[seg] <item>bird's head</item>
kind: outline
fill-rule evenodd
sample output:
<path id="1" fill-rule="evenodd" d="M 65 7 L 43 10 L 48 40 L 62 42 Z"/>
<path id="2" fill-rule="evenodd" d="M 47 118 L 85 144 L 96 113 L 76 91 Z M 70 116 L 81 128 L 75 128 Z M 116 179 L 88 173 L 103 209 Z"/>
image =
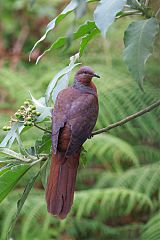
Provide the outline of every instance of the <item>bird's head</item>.
<path id="1" fill-rule="evenodd" d="M 100 77 L 100 76 L 95 73 L 90 67 L 86 66 L 82 67 L 77 71 L 77 73 L 75 75 L 75 81 L 77 81 L 87 86 L 88 85 L 89 85 L 93 77 L 101 78 Z"/>

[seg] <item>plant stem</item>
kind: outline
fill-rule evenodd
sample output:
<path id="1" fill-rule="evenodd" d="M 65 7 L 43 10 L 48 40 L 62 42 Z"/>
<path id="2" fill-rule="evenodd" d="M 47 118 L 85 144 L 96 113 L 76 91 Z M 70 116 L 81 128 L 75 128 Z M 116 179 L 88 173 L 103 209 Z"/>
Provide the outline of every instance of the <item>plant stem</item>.
<path id="1" fill-rule="evenodd" d="M 158 18 L 160 14 L 160 8 L 159 8 L 155 15 L 156 18 Z"/>
<path id="2" fill-rule="evenodd" d="M 148 6 L 149 2 L 149 0 L 146 0 L 145 5 L 146 6 Z"/>
<path id="3" fill-rule="evenodd" d="M 151 111 L 157 107 L 160 106 L 160 100 L 156 102 L 142 110 L 131 115 L 130 115 L 123 119 L 115 123 L 109 125 L 108 127 L 97 130 L 93 132 L 92 132 L 91 136 L 93 137 L 94 136 L 105 132 L 105 133 L 109 131 L 114 128 L 121 126 L 132 120 L 137 118 Z M 47 133 L 52 134 L 52 132 L 41 127 L 34 123 L 34 126 L 41 130 L 45 132 L 49 132 Z"/>
<path id="4" fill-rule="evenodd" d="M 35 123 L 34 122 L 34 126 L 39 129 L 50 134 L 52 134 L 52 132 L 39 126 Z"/>
<path id="5" fill-rule="evenodd" d="M 105 133 L 111 130 L 112 129 L 123 125 L 130 121 L 143 115 L 146 113 L 151 111 L 157 107 L 160 106 L 160 100 L 156 102 L 142 110 L 131 115 L 115 123 L 109 125 L 108 127 L 97 130 L 93 132 L 92 131 L 92 136 L 94 136 L 98 134 L 104 133 L 105 131 Z"/>
<path id="6" fill-rule="evenodd" d="M 124 17 L 134 15 L 138 15 L 136 14 L 141 15 L 142 15 L 142 12 L 139 10 L 134 10 L 130 11 L 126 11 L 121 14 L 122 15 L 116 16 L 116 20 L 117 19 Z"/>

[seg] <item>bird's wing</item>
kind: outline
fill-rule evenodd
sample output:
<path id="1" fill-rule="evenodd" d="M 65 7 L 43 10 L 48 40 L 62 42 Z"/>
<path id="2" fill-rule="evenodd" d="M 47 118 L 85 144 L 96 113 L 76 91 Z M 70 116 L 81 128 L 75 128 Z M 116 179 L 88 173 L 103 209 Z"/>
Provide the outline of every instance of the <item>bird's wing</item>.
<path id="1" fill-rule="evenodd" d="M 71 128 L 71 137 L 69 145 L 67 150 L 66 155 L 69 155 L 78 150 L 82 145 L 88 137 L 90 137 L 92 130 L 94 127 L 97 119 L 98 113 L 98 102 L 97 97 L 91 94 L 82 94 L 81 96 L 74 101 L 73 102 L 69 111 L 69 118 L 68 123 L 70 124 Z"/>
<path id="2" fill-rule="evenodd" d="M 56 100 L 53 112 L 52 113 L 52 145 L 54 153 L 58 152 L 57 151 L 58 146 L 60 147 L 61 151 L 65 151 L 68 149 L 64 146 L 66 146 L 68 142 L 68 145 L 70 140 L 71 130 L 70 132 L 71 127 L 68 123 L 68 117 L 69 113 L 72 103 L 76 99 L 81 95 L 79 91 L 71 87 L 68 87 L 68 88 L 61 91 L 58 95 L 56 99 Z M 65 138 L 65 142 L 64 140 Z"/>
<path id="3" fill-rule="evenodd" d="M 96 122 L 98 114 L 98 101 L 96 96 L 89 93 L 83 94 L 76 90 L 72 88 L 68 88 L 60 92 L 57 97 L 54 109 L 52 116 L 52 144 L 54 152 L 56 154 L 58 145 L 63 152 L 66 148 L 66 156 L 71 154 L 76 151 L 80 149 L 85 140 L 91 135 L 91 132 Z M 68 144 L 67 149 L 65 146 Z"/>
<path id="4" fill-rule="evenodd" d="M 67 122 L 67 118 L 64 106 L 60 106 L 64 103 L 63 102 L 61 103 L 61 95 L 62 94 L 58 95 L 54 108 L 53 112 L 52 113 L 52 146 L 55 154 L 57 151 L 58 141 L 60 130 L 60 129 L 64 127 L 66 122 Z"/>

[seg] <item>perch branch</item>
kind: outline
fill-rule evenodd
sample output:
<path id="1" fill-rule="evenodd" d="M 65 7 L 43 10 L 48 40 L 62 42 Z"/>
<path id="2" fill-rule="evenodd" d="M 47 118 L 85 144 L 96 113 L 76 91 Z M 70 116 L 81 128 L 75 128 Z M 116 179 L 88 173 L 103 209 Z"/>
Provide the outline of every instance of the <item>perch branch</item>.
<path id="1" fill-rule="evenodd" d="M 108 132 L 109 131 L 114 128 L 121 126 L 132 120 L 137 118 L 145 114 L 146 113 L 151 111 L 157 107 L 160 106 L 160 100 L 156 102 L 140 111 L 128 116 L 125 118 L 115 123 L 109 125 L 108 127 L 97 130 L 93 132 L 92 133 L 91 137 L 92 137 L 99 134 Z M 34 123 L 34 126 L 41 130 L 45 132 L 47 132 L 51 134 L 52 132 L 48 130 L 41 127 Z"/>
<path id="2" fill-rule="evenodd" d="M 93 132 L 92 131 L 92 136 L 94 136 L 98 134 L 104 133 L 105 131 L 105 133 L 111 130 L 112 129 L 123 125 L 130 121 L 143 115 L 146 113 L 151 111 L 157 107 L 160 106 L 160 100 L 156 102 L 142 110 L 131 115 L 117 122 L 112 124 L 105 128 L 100 129 Z"/>

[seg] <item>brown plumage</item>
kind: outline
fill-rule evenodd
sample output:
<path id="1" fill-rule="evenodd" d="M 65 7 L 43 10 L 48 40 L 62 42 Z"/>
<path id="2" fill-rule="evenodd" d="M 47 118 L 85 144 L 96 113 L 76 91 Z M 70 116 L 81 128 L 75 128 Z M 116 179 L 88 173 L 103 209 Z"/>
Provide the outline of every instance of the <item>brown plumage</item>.
<path id="1" fill-rule="evenodd" d="M 47 206 L 49 213 L 57 216 L 62 219 L 66 217 L 71 208 L 73 201 L 76 177 L 79 163 L 79 159 L 82 145 L 91 135 L 92 130 L 94 127 L 97 119 L 98 113 L 98 104 L 97 91 L 95 86 L 91 79 L 94 77 L 98 77 L 90 67 L 83 67 L 76 73 L 73 86 L 67 88 L 63 90 L 58 94 L 55 105 L 54 110 L 52 114 L 52 144 L 53 150 L 51 167 L 47 185 L 46 194 L 46 198 Z"/>

